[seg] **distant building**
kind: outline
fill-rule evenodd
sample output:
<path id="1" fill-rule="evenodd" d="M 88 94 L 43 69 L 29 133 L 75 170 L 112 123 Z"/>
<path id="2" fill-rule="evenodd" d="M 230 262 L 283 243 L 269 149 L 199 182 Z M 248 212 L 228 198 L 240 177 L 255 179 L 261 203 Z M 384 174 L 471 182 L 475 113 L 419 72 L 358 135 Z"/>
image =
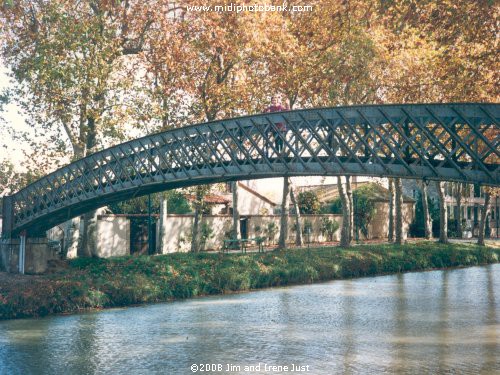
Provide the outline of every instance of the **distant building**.
<path id="1" fill-rule="evenodd" d="M 470 232 L 474 236 L 478 235 L 479 221 L 485 200 L 483 187 L 471 184 L 462 184 L 461 217 L 464 231 Z M 458 182 L 445 182 L 445 200 L 447 208 L 448 218 L 451 220 L 458 218 L 458 208 L 456 196 Z M 494 197 L 491 202 L 489 217 L 490 237 L 499 237 L 500 217 L 500 198 Z M 420 199 L 420 188 L 418 180 L 403 180 L 403 193 L 416 199 Z M 437 183 L 433 181 L 428 184 L 428 195 L 431 201 L 438 205 Z"/>
<path id="2" fill-rule="evenodd" d="M 388 234 L 389 214 L 389 204 L 390 194 L 388 189 L 377 183 L 368 181 L 355 182 L 350 184 L 353 191 L 362 186 L 370 186 L 371 198 L 375 203 L 375 215 L 369 228 L 368 239 L 378 239 L 387 238 Z M 327 185 L 303 186 L 298 188 L 299 191 L 314 191 L 322 204 L 328 203 L 333 201 L 339 197 L 337 184 L 329 184 Z M 415 200 L 409 196 L 403 195 L 403 228 L 404 236 L 407 237 L 410 225 L 414 218 L 414 211 Z"/>
<path id="3" fill-rule="evenodd" d="M 244 182 L 238 182 L 238 211 L 240 215 L 271 215 L 276 213 L 279 211 L 280 205 L 265 194 L 257 191 Z M 232 183 L 227 183 L 225 191 L 222 195 L 231 202 L 230 212 L 232 215 Z"/>

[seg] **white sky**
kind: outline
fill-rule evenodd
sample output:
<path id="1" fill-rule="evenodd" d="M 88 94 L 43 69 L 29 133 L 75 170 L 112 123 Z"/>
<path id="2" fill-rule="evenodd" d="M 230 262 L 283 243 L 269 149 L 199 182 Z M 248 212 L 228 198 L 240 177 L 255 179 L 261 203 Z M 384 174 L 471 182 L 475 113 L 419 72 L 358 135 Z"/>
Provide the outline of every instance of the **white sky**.
<path id="1" fill-rule="evenodd" d="M 26 123 L 23 116 L 19 113 L 19 109 L 16 105 L 10 104 L 5 107 L 5 111 L 0 115 L 5 121 L 0 122 L 0 160 L 8 160 L 12 161 L 14 165 L 18 166 L 21 160 L 24 158 L 22 150 L 29 150 L 29 146 L 11 138 L 7 129 L 14 129 L 23 131 L 30 130 Z M 9 87 L 9 79 L 7 75 L 7 70 L 4 66 L 0 64 L 0 92 Z"/>

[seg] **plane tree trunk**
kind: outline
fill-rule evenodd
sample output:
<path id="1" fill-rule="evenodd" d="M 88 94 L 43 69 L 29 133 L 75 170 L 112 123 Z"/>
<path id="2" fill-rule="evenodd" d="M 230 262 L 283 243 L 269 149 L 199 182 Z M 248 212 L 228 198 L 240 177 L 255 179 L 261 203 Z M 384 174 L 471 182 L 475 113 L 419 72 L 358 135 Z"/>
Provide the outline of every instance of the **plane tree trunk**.
<path id="1" fill-rule="evenodd" d="M 345 248 L 349 247 L 351 242 L 350 238 L 350 212 L 349 199 L 347 194 L 343 186 L 342 181 L 340 175 L 337 180 L 337 185 L 342 205 L 342 219 L 343 217 L 341 231 L 340 246 Z"/>
<path id="2" fill-rule="evenodd" d="M 295 213 L 295 218 L 296 236 L 295 243 L 298 247 L 303 245 L 302 230 L 301 220 L 301 216 L 298 203 L 296 197 L 294 188 L 292 184 L 290 182 L 290 195 L 291 201 L 294 207 Z"/>
<path id="3" fill-rule="evenodd" d="M 349 240 L 351 243 L 354 237 L 354 209 L 353 198 L 353 194 L 351 186 L 351 176 L 347 176 L 345 177 L 346 181 L 346 193 L 348 198 L 349 210 Z"/>
<path id="4" fill-rule="evenodd" d="M 457 206 L 456 225 L 456 230 L 458 238 L 462 238 L 463 229 L 462 226 L 462 191 L 463 191 L 462 187 L 462 183 L 457 183 L 456 188 L 456 193 L 455 197 Z"/>
<path id="5" fill-rule="evenodd" d="M 390 178 L 389 179 L 389 220 L 388 237 L 388 241 L 390 242 L 394 242 L 394 232 L 395 224 L 394 226 L 395 200 L 394 183 L 394 179 Z"/>
<path id="6" fill-rule="evenodd" d="M 479 226 L 478 240 L 477 244 L 481 246 L 485 246 L 485 240 L 486 218 L 487 218 L 490 208 L 491 199 L 491 195 L 489 192 L 485 192 L 485 200 L 483 208 L 481 214 Z"/>
<path id="7" fill-rule="evenodd" d="M 284 184 L 283 187 L 282 208 L 280 226 L 280 232 L 278 244 L 278 249 L 286 249 L 286 243 L 288 236 L 288 227 L 289 205 L 288 201 L 290 190 L 289 178 L 286 176 L 283 180 Z"/>
<path id="8" fill-rule="evenodd" d="M 402 186 L 402 182 L 400 178 L 396 178 L 394 182 L 395 186 L 395 215 L 396 213 L 395 222 L 395 243 L 399 245 L 404 244 L 403 217 L 403 199 Z"/>
<path id="9" fill-rule="evenodd" d="M 200 252 L 200 226 L 203 216 L 203 201 L 205 194 L 205 190 L 204 186 L 196 186 L 195 191 L 194 210 L 195 208 L 194 216 L 194 220 L 192 230 L 191 252 Z"/>
<path id="10" fill-rule="evenodd" d="M 426 239 L 431 239 L 432 237 L 432 221 L 429 210 L 427 185 L 426 181 L 422 181 L 421 188 L 421 195 L 423 211 L 424 221 L 424 235 Z"/>
<path id="11" fill-rule="evenodd" d="M 239 182 L 235 181 L 231 183 L 232 185 L 232 194 L 233 216 L 233 221 L 232 234 L 234 239 L 239 239 L 240 237 L 240 227 L 239 223 L 240 221 L 240 217 L 238 207 L 238 183 Z"/>
<path id="12" fill-rule="evenodd" d="M 439 243 L 448 243 L 447 228 L 447 221 L 448 219 L 445 199 L 445 195 L 444 182 L 438 182 L 438 194 L 439 198 L 440 218 L 440 230 Z"/>

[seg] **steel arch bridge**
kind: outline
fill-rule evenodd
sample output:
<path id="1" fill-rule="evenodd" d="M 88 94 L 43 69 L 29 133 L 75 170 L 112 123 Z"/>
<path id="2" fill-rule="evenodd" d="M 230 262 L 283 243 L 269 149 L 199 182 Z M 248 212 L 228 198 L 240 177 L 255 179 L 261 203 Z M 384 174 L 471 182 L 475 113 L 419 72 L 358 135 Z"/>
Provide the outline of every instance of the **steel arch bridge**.
<path id="1" fill-rule="evenodd" d="M 39 233 L 69 219 L 110 203 L 169 189 L 217 182 L 282 176 L 337 175 L 356 175 L 456 181 L 500 186 L 500 104 L 459 103 L 447 104 L 370 105 L 312 109 L 262 114 L 199 124 L 151 135 L 115 146 L 96 153 L 68 165 L 42 178 L 14 194 L 3 198 L 3 237 L 12 237 L 27 229 L 28 234 Z"/>

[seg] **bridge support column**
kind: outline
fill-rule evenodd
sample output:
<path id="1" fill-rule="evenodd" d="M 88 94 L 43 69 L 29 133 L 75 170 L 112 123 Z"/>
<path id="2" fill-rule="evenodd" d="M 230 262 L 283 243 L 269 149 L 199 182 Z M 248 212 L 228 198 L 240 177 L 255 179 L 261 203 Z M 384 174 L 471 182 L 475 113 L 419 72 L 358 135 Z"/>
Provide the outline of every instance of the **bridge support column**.
<path id="1" fill-rule="evenodd" d="M 47 238 L 41 238 L 37 237 L 33 238 L 26 237 L 25 239 L 19 238 L 2 239 L 0 243 L 0 269 L 9 273 L 15 273 L 38 274 L 46 272 L 48 265 L 48 260 L 57 259 L 58 257 L 54 250 L 49 248 Z M 24 251 L 21 249 L 24 244 Z"/>

